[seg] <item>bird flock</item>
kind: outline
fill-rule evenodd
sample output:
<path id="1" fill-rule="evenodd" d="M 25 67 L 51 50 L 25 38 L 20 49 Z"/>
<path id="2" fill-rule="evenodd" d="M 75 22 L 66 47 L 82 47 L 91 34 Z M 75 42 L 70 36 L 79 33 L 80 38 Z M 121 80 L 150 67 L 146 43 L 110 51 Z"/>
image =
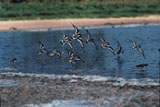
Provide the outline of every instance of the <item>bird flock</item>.
<path id="1" fill-rule="evenodd" d="M 85 29 L 88 37 L 87 40 L 84 40 L 82 37 L 82 35 L 78 27 L 71 23 L 71 24 L 73 27 L 75 31 L 71 36 L 72 37 L 66 36 L 68 35 L 63 34 L 63 39 L 58 42 L 63 46 L 66 45 L 68 45 L 69 49 L 66 48 L 65 50 L 68 54 L 69 55 L 68 60 L 69 63 L 74 64 L 77 62 L 80 62 L 85 63 L 85 62 L 81 57 L 76 55 L 74 51 L 73 45 L 73 41 L 77 41 L 80 45 L 82 49 L 82 50 L 85 54 L 85 44 L 84 46 L 85 42 L 87 44 L 91 44 L 98 52 L 99 48 L 97 47 L 99 47 L 96 43 L 94 38 L 92 36 L 88 29 Z M 119 41 L 117 40 L 116 40 L 118 48 L 118 50 L 116 53 L 114 50 L 108 41 L 107 41 L 103 38 L 98 38 L 99 41 L 101 41 L 100 47 L 102 48 L 106 48 L 107 49 L 115 56 L 121 57 L 119 56 L 123 55 L 124 51 L 124 50 L 121 45 Z M 60 59 L 61 57 L 63 53 L 64 52 L 61 52 L 57 50 L 48 51 L 45 47 L 43 43 L 40 40 L 39 43 L 39 50 L 37 52 L 38 55 L 41 55 L 43 53 L 51 57 L 57 55 Z M 133 45 L 132 50 L 138 51 L 143 57 L 145 59 L 146 59 L 145 54 L 140 44 L 136 43 L 136 42 L 129 39 L 127 40 L 130 41 Z M 135 66 L 137 67 L 145 67 L 149 65 L 147 64 L 141 64 L 139 65 Z"/>

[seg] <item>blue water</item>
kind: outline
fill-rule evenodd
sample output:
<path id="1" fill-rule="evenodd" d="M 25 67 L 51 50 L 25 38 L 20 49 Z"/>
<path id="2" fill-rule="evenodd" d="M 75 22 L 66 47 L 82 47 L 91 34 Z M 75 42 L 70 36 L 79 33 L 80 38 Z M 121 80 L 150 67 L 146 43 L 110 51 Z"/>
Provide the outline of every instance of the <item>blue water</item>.
<path id="1" fill-rule="evenodd" d="M 145 78 L 158 79 L 160 71 L 160 63 L 159 65 L 160 57 L 160 52 L 157 51 L 160 47 L 160 25 L 155 26 L 149 26 L 127 27 L 105 28 L 97 28 L 89 29 L 89 31 L 95 40 L 98 46 L 99 50 L 97 50 L 90 44 L 85 44 L 85 54 L 82 50 L 79 43 L 76 40 L 72 41 L 74 49 L 76 55 L 80 56 L 85 62 L 85 63 L 78 62 L 74 64 L 70 64 L 68 61 L 68 55 L 64 48 L 70 48 L 66 45 L 63 47 L 58 41 L 63 39 L 62 33 L 66 34 L 66 35 L 70 36 L 74 33 L 74 29 L 68 30 L 61 30 L 39 31 L 27 31 L 5 32 L 0 32 L 0 73 L 13 72 L 31 73 L 38 74 L 62 74 L 60 75 L 66 74 L 73 75 L 71 74 L 80 75 L 94 75 L 120 77 L 127 79 L 134 78 Z M 101 49 L 100 46 L 102 42 L 98 38 L 102 37 L 107 40 L 116 52 L 118 48 L 117 45 L 116 40 L 118 40 L 122 46 L 123 49 L 125 50 L 123 55 L 119 59 L 115 56 L 107 49 Z M 51 57 L 44 54 L 38 56 L 37 52 L 39 49 L 39 40 L 42 41 L 47 49 L 50 50 L 56 49 L 63 52 L 62 58 L 59 59 L 57 56 Z M 145 53 L 146 59 L 144 59 L 142 55 L 137 51 L 132 50 L 131 48 L 133 45 L 128 39 L 135 41 L 142 46 Z M 150 65 L 145 68 L 137 68 L 136 65 L 146 63 Z M 88 38 L 84 29 L 80 29 L 83 35 L 83 39 L 85 40 Z M 18 60 L 16 64 L 14 64 L 10 61 L 15 57 Z M 14 68 L 14 70 L 10 70 L 5 68 Z"/>

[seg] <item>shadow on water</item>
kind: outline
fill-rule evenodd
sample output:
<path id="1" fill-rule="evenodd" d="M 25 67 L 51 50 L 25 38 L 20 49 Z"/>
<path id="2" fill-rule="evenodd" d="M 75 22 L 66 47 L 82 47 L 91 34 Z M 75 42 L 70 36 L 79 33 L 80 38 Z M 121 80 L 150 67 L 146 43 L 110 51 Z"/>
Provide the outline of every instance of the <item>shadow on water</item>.
<path id="1" fill-rule="evenodd" d="M 122 69 L 123 59 L 120 58 L 120 56 L 117 57 L 118 67 L 118 72 L 122 72 Z"/>
<path id="2" fill-rule="evenodd" d="M 159 65 L 158 63 L 159 67 L 159 73 L 160 71 L 160 48 L 158 49 L 159 53 Z"/>
<path id="3" fill-rule="evenodd" d="M 160 62 L 160 52 L 156 51 L 158 50 L 160 45 L 160 26 L 140 26 L 136 27 L 132 27 L 102 28 L 89 29 L 89 31 L 95 40 L 95 41 L 98 46 L 98 50 L 91 44 L 85 44 L 85 48 L 86 52 L 84 54 L 80 44 L 75 40 L 72 41 L 73 46 L 75 54 L 83 59 L 85 63 L 78 62 L 74 64 L 70 64 L 68 61 L 69 56 L 65 49 L 65 48 L 69 49 L 69 46 L 65 45 L 63 46 L 58 42 L 63 39 L 62 32 L 70 37 L 75 32 L 72 30 L 66 30 L 36 31 L 22 32 L 24 31 L 16 32 L 4 32 L 0 33 L 0 64 L 1 72 L 9 72 L 2 69 L 8 67 L 13 67 L 18 70 L 13 72 L 31 73 L 48 74 L 65 74 L 88 75 L 92 75 L 113 76 L 117 76 L 125 78 L 159 78 L 158 76 L 160 68 L 160 64 L 156 65 Z M 118 49 L 116 41 L 112 38 L 116 38 L 120 43 L 125 50 L 124 54 L 119 57 L 113 55 L 110 50 L 106 48 L 102 49 L 100 45 L 102 42 L 98 39 L 102 37 L 108 42 L 109 42 L 115 52 Z M 46 49 L 51 50 L 55 49 L 63 52 L 61 59 L 57 56 L 50 57 L 45 54 L 40 55 L 36 54 L 39 49 L 39 40 L 43 42 Z M 134 45 L 128 41 L 127 38 L 137 42 L 137 43 L 141 44 L 147 58 L 145 60 L 142 56 L 138 51 L 134 51 L 130 48 Z M 140 69 L 135 66 L 142 63 L 149 63 L 149 67 Z M 81 30 L 84 41 L 88 38 L 86 33 L 84 29 Z M 14 64 L 10 62 L 15 56 L 18 61 Z"/>

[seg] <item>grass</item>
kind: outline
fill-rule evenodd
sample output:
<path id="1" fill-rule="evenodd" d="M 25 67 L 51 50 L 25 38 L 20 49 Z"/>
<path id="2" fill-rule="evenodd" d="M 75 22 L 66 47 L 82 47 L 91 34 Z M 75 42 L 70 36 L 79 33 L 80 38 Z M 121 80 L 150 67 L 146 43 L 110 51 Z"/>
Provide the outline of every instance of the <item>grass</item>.
<path id="1" fill-rule="evenodd" d="M 107 2 L 102 0 L 102 2 L 96 2 L 93 0 L 93 2 L 73 2 L 75 1 L 69 2 L 37 2 L 21 3 L 15 4 L 7 2 L 0 2 L 0 20 L 16 20 L 35 19 L 50 19 L 69 18 L 99 18 L 118 17 L 132 17 L 148 15 L 160 15 L 160 3 L 156 0 L 139 0 L 140 1 L 149 1 L 147 2 L 138 2 L 139 1 L 137 0 L 133 0 L 137 2 L 138 3 L 133 2 L 129 2 L 129 0 L 118 0 L 120 1 L 114 0 L 107 0 Z"/>

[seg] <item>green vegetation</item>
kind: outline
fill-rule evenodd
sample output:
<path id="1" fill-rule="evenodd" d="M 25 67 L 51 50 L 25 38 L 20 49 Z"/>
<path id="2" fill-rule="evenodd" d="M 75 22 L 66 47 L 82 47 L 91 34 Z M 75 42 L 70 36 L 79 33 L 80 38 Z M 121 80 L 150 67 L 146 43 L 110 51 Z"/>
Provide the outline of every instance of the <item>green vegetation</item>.
<path id="1" fill-rule="evenodd" d="M 91 0 L 0 0 L 0 20 L 10 20 L 37 19 L 44 19 L 73 18 L 96 18 L 117 17 L 132 17 L 148 15 L 160 15 L 160 0 L 92 0 L 92 3 Z"/>

